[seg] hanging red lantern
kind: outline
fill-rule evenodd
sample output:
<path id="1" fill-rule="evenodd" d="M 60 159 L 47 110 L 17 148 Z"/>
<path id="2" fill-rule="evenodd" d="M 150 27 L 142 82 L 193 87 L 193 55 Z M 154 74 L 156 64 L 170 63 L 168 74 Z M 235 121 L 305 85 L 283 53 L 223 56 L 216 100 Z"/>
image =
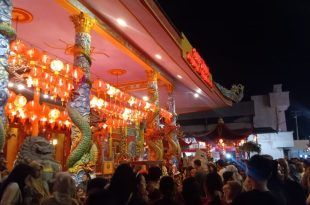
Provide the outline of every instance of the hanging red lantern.
<path id="1" fill-rule="evenodd" d="M 25 52 L 27 48 L 25 44 L 21 41 L 19 40 L 14 40 L 16 41 L 12 41 L 10 45 L 10 50 L 15 52 L 16 53 L 20 54 L 21 53 Z"/>
<path id="2" fill-rule="evenodd" d="M 32 49 L 28 49 L 26 52 L 26 54 L 29 59 L 29 60 L 33 61 L 39 59 L 41 54 L 39 50 L 35 48 L 30 48 Z"/>

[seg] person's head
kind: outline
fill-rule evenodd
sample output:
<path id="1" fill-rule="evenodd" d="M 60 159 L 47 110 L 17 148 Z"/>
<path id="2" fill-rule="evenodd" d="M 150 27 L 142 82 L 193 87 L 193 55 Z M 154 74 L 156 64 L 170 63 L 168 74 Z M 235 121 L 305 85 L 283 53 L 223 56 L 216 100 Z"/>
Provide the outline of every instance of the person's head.
<path id="1" fill-rule="evenodd" d="M 290 170 L 289 167 L 289 166 L 286 160 L 282 158 L 278 159 L 278 160 L 280 171 L 281 173 L 285 180 L 286 179 L 287 179 L 289 175 Z"/>
<path id="2" fill-rule="evenodd" d="M 90 174 L 86 172 L 85 172 L 82 178 L 82 181 L 86 183 L 91 179 Z"/>
<path id="3" fill-rule="evenodd" d="M 132 169 L 129 164 L 122 164 L 117 167 L 117 168 L 111 180 L 110 186 L 109 188 L 113 195 L 118 196 L 117 200 L 121 203 L 128 200 L 129 197 L 131 193 L 135 190 L 136 186 L 136 180 L 135 175 Z"/>
<path id="4" fill-rule="evenodd" d="M 95 190 L 103 190 L 108 183 L 108 180 L 104 178 L 99 177 L 97 178 L 91 179 L 87 182 L 87 186 L 86 193 L 87 195 L 91 192 Z"/>
<path id="5" fill-rule="evenodd" d="M 35 178 L 37 178 L 41 177 L 43 169 L 43 165 L 42 165 L 39 163 L 35 161 L 33 161 L 29 164 L 34 170 L 34 172 L 32 176 Z"/>
<path id="6" fill-rule="evenodd" d="M 242 189 L 242 187 L 240 183 L 236 181 L 228 181 L 224 186 L 225 187 L 223 187 L 224 199 L 227 203 L 231 203 L 236 197 L 237 196 L 241 193 Z"/>
<path id="7" fill-rule="evenodd" d="M 193 177 L 189 177 L 183 181 L 182 192 L 183 200 L 184 198 L 185 205 L 201 205 L 202 203 L 202 202 L 200 194 L 201 192 L 199 183 L 195 180 L 197 179 Z"/>
<path id="8" fill-rule="evenodd" d="M 271 177 L 272 173 L 272 168 L 273 166 L 272 161 L 262 156 L 258 155 L 255 155 L 251 157 L 247 164 L 247 176 L 249 179 L 249 180 L 254 188 L 257 186 L 255 185 L 267 185 L 267 182 L 270 177 Z"/>
<path id="9" fill-rule="evenodd" d="M 75 193 L 75 183 L 73 179 L 69 173 L 65 172 L 59 172 L 58 174 L 57 172 L 55 179 L 53 187 L 53 191 L 56 192 L 60 193 L 64 195 L 67 195 L 72 197 Z"/>
<path id="10" fill-rule="evenodd" d="M 225 171 L 223 174 L 223 183 L 225 184 L 229 181 L 233 181 L 234 179 L 233 178 L 233 174 L 235 174 L 231 171 Z"/>
<path id="11" fill-rule="evenodd" d="M 194 160 L 194 167 L 196 170 L 200 169 L 201 165 L 201 161 L 199 159 L 195 159 L 197 160 Z"/>
<path id="12" fill-rule="evenodd" d="M 148 171 L 148 180 L 151 181 L 159 181 L 162 174 L 162 172 L 160 168 L 156 166 L 152 166 L 154 167 L 150 167 Z"/>
<path id="13" fill-rule="evenodd" d="M 220 159 L 216 162 L 218 169 L 219 170 L 220 170 L 225 167 L 226 167 L 226 164 L 224 160 Z"/>
<path id="14" fill-rule="evenodd" d="M 192 170 L 191 168 L 190 175 L 191 177 L 195 177 L 197 171 L 194 167 Z"/>
<path id="15" fill-rule="evenodd" d="M 159 189 L 161 193 L 164 197 L 173 197 L 171 196 L 175 195 L 176 191 L 176 186 L 174 181 L 172 177 L 168 176 L 165 176 L 161 178 L 160 183 L 160 187 Z"/>
<path id="16" fill-rule="evenodd" d="M 34 169 L 30 166 L 26 164 L 20 164 L 16 165 L 8 176 L 7 178 L 2 184 L 0 191 L 0 198 L 1 198 L 4 192 L 4 191 L 9 184 L 14 182 L 17 183 L 21 191 L 25 186 L 25 181 L 26 177 L 35 175 L 34 174 Z"/>
<path id="17" fill-rule="evenodd" d="M 205 184 L 205 188 L 207 195 L 211 197 L 215 195 L 216 195 L 217 192 L 222 192 L 222 189 L 223 185 L 222 180 L 219 174 L 215 173 L 210 173 L 206 175 Z"/>
<path id="18" fill-rule="evenodd" d="M 216 173 L 217 172 L 217 168 L 215 164 L 213 163 L 208 163 L 207 168 L 208 166 L 208 172 L 211 173 Z"/>

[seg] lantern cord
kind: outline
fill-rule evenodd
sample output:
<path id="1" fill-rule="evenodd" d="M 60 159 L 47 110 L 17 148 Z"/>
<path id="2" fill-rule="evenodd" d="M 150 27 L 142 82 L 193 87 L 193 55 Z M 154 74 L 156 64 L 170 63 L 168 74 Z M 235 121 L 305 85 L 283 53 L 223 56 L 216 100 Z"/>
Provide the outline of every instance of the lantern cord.
<path id="1" fill-rule="evenodd" d="M 16 19 L 15 29 L 16 37 L 18 32 L 18 27 L 19 17 L 17 14 Z"/>

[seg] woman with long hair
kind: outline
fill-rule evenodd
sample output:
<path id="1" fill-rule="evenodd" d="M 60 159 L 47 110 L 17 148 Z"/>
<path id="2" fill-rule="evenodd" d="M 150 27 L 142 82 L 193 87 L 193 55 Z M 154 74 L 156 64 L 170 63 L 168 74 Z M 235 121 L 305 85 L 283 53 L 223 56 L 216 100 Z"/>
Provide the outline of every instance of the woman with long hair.
<path id="1" fill-rule="evenodd" d="M 31 166 L 24 164 L 20 164 L 16 166 L 15 166 L 11 173 L 8 176 L 1 186 L 0 191 L 0 199 L 1 197 L 0 205 L 19 205 L 23 203 L 22 192 L 25 186 L 25 179 L 30 175 L 34 175 L 34 170 Z"/>
<path id="2" fill-rule="evenodd" d="M 129 164 L 122 164 L 117 167 L 117 168 L 111 180 L 110 187 L 109 185 L 109 190 L 116 204 L 129 204 L 133 195 L 133 193 L 136 187 L 136 178 L 134 173 L 132 169 Z"/>

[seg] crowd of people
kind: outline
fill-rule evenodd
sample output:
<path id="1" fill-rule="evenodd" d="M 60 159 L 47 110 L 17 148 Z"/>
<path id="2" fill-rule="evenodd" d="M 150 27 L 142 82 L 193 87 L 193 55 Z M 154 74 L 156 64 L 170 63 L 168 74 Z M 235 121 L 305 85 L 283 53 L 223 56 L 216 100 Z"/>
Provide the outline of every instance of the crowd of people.
<path id="1" fill-rule="evenodd" d="M 28 164 L 20 164 L 14 167 L 10 174 L 1 182 L 0 191 L 0 205 L 100 205 L 223 205 L 270 205 L 310 205 L 310 164 L 307 160 L 303 161 L 298 159 L 287 160 L 283 159 L 274 160 L 268 155 L 254 155 L 249 160 L 241 162 L 236 161 L 226 162 L 220 159 L 215 163 L 202 163 L 199 159 L 194 160 L 193 165 L 182 168 L 176 172 L 163 171 L 162 167 L 153 166 L 146 170 L 139 166 L 133 167 L 128 164 L 122 164 L 117 167 L 111 179 L 101 177 L 91 178 L 90 174 L 85 174 L 81 183 L 77 185 L 70 174 L 66 172 L 57 173 L 52 185 L 46 184 L 42 179 L 42 165 L 36 162 Z"/>

